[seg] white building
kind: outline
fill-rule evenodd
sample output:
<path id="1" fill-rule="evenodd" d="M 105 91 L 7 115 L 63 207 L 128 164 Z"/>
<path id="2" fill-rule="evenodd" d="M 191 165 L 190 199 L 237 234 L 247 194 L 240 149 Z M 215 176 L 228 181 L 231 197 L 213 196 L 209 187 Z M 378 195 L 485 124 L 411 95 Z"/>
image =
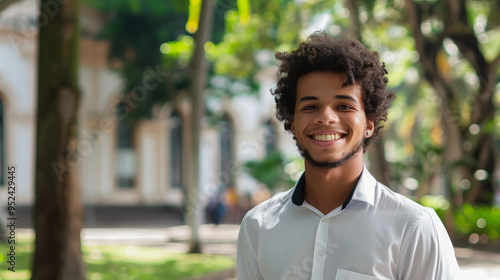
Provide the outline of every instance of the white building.
<path id="1" fill-rule="evenodd" d="M 116 114 L 121 87 L 121 78 L 107 67 L 107 43 L 94 41 L 82 37 L 80 46 L 81 60 L 79 83 L 82 95 L 79 118 L 77 151 L 72 151 L 76 161 L 83 202 L 87 205 L 181 205 L 186 178 L 186 155 L 188 151 L 190 104 L 185 94 L 180 93 L 175 101 L 164 106 L 155 108 L 153 119 L 143 121 L 132 128 L 120 122 Z M 30 206 L 34 200 L 34 171 L 37 77 L 37 28 L 34 22 L 38 15 L 38 0 L 24 0 L 9 7 L 0 14 L 0 159 L 1 171 L 0 180 L 2 203 L 6 202 L 6 166 L 16 165 L 16 204 Z M 290 136 L 284 134 L 281 124 L 277 123 L 274 116 L 274 101 L 268 90 L 274 83 L 275 68 L 268 68 L 256 78 L 262 86 L 259 96 L 241 96 L 224 100 L 215 104 L 225 117 L 221 125 L 217 127 L 206 126 L 202 131 L 201 164 L 202 189 L 205 197 L 216 193 L 218 186 L 230 186 L 235 188 L 239 194 L 250 192 L 258 187 L 258 183 L 241 171 L 227 173 L 247 160 L 263 158 L 266 154 L 266 142 L 276 140 L 276 144 L 267 145 L 268 150 L 274 145 L 279 149 L 294 153 L 296 148 Z M 92 13 L 83 9 L 82 27 L 94 28 L 92 20 L 87 20 Z M 273 136 L 269 131 L 278 131 Z M 59 172 L 68 171 L 59 168 Z M 144 75 L 149 75 L 147 68 Z"/>

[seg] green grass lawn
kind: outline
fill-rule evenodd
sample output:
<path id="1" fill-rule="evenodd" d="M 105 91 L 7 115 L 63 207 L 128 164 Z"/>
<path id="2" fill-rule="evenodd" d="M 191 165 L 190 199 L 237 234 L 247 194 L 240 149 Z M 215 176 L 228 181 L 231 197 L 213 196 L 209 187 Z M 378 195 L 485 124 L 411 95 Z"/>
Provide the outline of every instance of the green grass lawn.
<path id="1" fill-rule="evenodd" d="M 185 254 L 168 251 L 162 248 L 124 245 L 97 245 L 87 246 L 82 247 L 84 260 L 87 267 L 87 280 L 153 280 L 168 279 L 175 280 L 202 276 L 214 272 L 229 269 L 235 266 L 235 259 L 227 257 L 201 254 Z M 9 244 L 0 244 L 0 279 L 31 279 L 31 256 L 33 249 L 33 240 L 17 238 L 16 243 L 16 273 L 8 270 Z"/>

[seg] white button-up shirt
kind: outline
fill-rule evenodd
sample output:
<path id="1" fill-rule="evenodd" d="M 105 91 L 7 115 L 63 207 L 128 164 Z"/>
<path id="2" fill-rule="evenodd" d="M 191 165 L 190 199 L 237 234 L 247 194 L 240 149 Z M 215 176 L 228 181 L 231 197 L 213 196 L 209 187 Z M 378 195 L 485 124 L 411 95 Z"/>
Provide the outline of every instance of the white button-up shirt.
<path id="1" fill-rule="evenodd" d="M 237 280 L 318 279 L 413 279 L 417 280 L 458 279 L 459 270 L 452 244 L 444 227 L 433 209 L 424 207 L 378 183 L 365 167 L 358 183 L 344 204 L 326 215 L 304 201 L 305 178 L 304 174 L 291 190 L 277 194 L 248 212 L 242 222 L 238 240 L 237 265 Z"/>

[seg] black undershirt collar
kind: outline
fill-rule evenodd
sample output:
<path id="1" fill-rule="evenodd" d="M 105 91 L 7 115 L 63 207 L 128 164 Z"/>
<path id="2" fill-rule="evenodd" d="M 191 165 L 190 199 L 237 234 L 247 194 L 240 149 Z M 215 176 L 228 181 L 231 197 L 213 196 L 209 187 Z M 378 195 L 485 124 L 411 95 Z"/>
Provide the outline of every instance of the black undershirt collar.
<path id="1" fill-rule="evenodd" d="M 295 189 L 292 195 L 292 201 L 295 205 L 300 206 L 303 204 L 305 197 L 305 182 L 306 182 L 305 178 L 305 174 L 303 174 L 300 178 L 296 185 Z M 342 206 L 342 210 L 344 210 L 347 206 L 351 200 L 354 192 L 356 188 L 356 186 L 355 186 L 350 193 L 344 202 Z"/>

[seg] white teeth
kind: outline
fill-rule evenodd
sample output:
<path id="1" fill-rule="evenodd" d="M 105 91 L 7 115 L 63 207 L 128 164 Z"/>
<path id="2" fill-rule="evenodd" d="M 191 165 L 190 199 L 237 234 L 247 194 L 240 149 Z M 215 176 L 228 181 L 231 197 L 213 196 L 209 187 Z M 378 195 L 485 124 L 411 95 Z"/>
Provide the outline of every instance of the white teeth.
<path id="1" fill-rule="evenodd" d="M 328 135 L 314 135 L 312 136 L 314 140 L 321 141 L 328 141 L 337 140 L 341 138 L 341 134 L 330 134 Z"/>

